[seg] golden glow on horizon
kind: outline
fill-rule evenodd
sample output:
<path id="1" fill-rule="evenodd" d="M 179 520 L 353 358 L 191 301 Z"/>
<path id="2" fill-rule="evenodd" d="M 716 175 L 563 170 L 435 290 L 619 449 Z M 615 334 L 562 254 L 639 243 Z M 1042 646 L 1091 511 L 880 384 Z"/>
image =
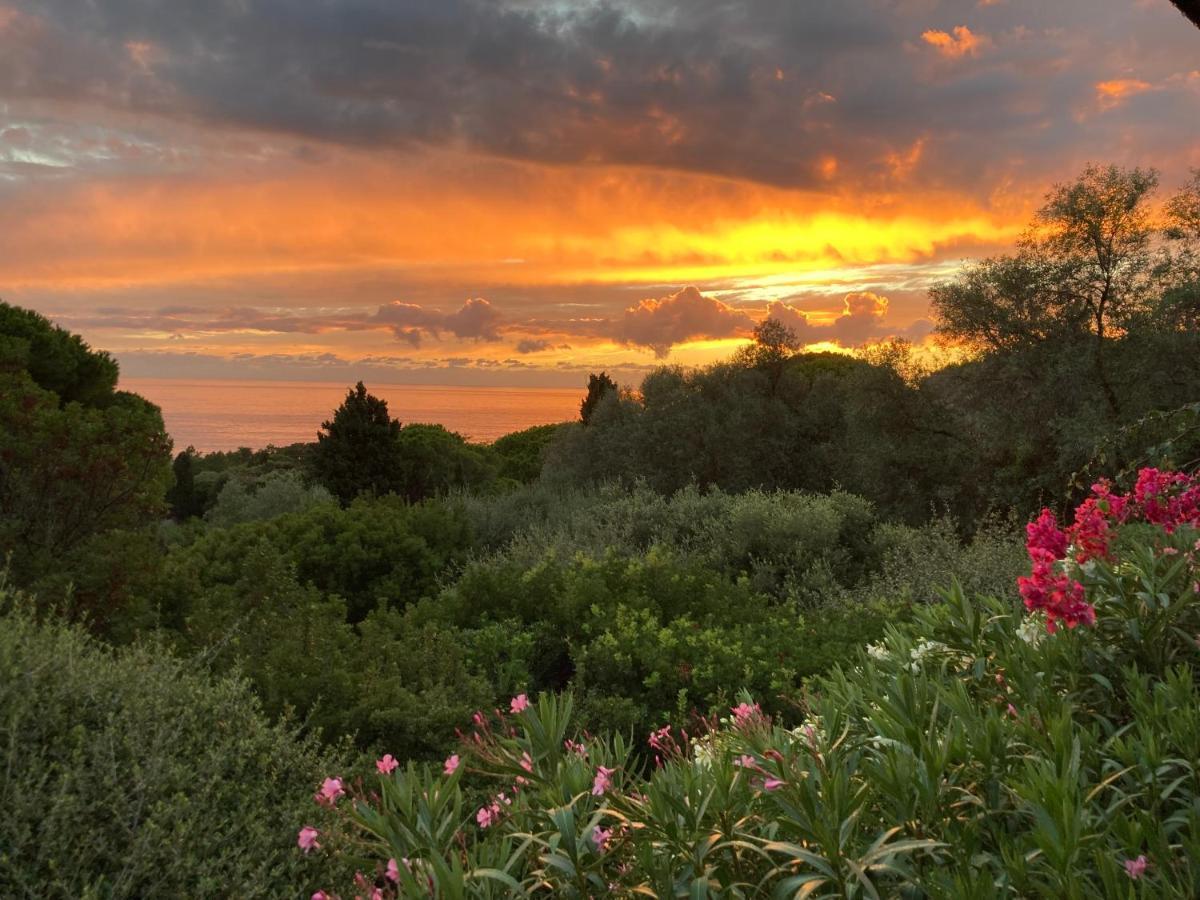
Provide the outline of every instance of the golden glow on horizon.
<path id="1" fill-rule="evenodd" d="M 117 297 L 134 290 L 155 308 L 197 304 L 214 310 L 215 323 L 132 325 L 98 314 L 84 337 L 111 350 L 239 358 L 265 355 L 390 360 L 386 365 L 454 364 L 457 357 L 492 365 L 633 367 L 659 362 L 647 347 L 617 343 L 603 332 L 625 307 L 693 285 L 759 312 L 776 299 L 810 295 L 803 312 L 814 325 L 827 325 L 843 313 L 842 296 L 864 280 L 901 281 L 912 294 L 915 267 L 937 273 L 953 261 L 1001 247 L 1018 235 L 1029 201 L 1013 193 L 1000 204 L 949 192 L 800 191 L 704 175 L 602 166 L 556 167 L 442 153 L 391 160 L 344 151 L 319 167 L 271 166 L 270 176 L 150 178 L 47 184 L 42 196 L 0 208 L 0 283 L 20 301 L 22 291 L 95 299 L 93 308 L 123 306 Z M 382 302 L 413 303 L 448 314 L 470 296 L 489 298 L 490 284 L 559 298 L 527 312 L 496 303 L 503 327 L 499 340 L 479 342 L 445 332 L 409 344 L 383 324 L 363 323 Z M 730 357 L 745 337 L 677 342 L 666 362 L 694 365 Z M 272 330 L 269 316 L 259 321 L 219 321 L 221 308 L 241 305 L 311 317 L 303 327 Z M 887 326 L 902 330 L 925 313 L 918 300 L 889 312 Z M 576 286 L 613 286 L 602 308 L 572 294 Z M 421 297 L 399 290 L 363 299 L 358 284 L 419 287 Z M 920 157 L 921 142 L 901 153 L 907 159 Z M 255 299 L 259 283 L 277 303 Z M 338 325 L 339 310 L 357 319 Z M 215 301 L 232 293 L 252 299 Z"/>
<path id="2" fill-rule="evenodd" d="M 409 276 L 432 282 L 466 278 L 524 284 L 643 281 L 661 283 L 767 276 L 875 264 L 926 261 L 1008 243 L 1019 231 L 1020 218 L 997 219 L 971 198 L 953 195 L 819 195 L 709 177 L 606 168 L 560 168 L 494 163 L 492 177 L 477 171 L 457 180 L 419 166 L 400 170 L 354 159 L 319 176 L 299 171 L 245 184 L 236 181 L 112 182 L 57 190 L 50 202 L 0 210 L 8 248 L 0 256 L 0 284 L 83 289 L 269 274 L 404 269 Z"/>

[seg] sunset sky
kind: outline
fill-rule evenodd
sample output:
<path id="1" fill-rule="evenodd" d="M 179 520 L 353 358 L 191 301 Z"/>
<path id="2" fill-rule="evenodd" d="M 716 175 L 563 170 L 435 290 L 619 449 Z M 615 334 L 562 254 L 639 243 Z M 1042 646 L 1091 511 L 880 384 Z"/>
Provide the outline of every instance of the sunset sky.
<path id="1" fill-rule="evenodd" d="M 577 386 L 588 371 L 606 368 L 627 382 L 662 361 L 694 364 L 725 356 L 770 312 L 808 341 L 851 347 L 894 334 L 921 341 L 929 332 L 925 286 L 962 262 L 1010 246 L 1046 189 L 1093 161 L 1157 166 L 1167 192 L 1200 163 L 1200 34 L 1165 0 L 628 0 L 606 3 L 512 0 L 0 0 L 0 298 L 41 311 L 117 356 L 126 375 Z"/>

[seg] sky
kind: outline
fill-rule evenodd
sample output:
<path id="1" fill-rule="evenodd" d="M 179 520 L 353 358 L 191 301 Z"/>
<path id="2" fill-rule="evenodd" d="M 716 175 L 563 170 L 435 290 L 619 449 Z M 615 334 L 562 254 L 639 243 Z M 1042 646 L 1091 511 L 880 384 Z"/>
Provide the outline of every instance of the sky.
<path id="1" fill-rule="evenodd" d="M 697 365 L 728 356 L 768 314 L 784 321 L 810 346 L 852 348 L 892 336 L 923 342 L 931 332 L 926 288 L 970 259 L 1005 251 L 1021 232 L 1045 191 L 1093 162 L 1157 167 L 1167 192 L 1200 163 L 1200 33 L 1164 0 L 439 0 L 0 0 L 0 298 L 44 313 L 117 357 L 126 376 L 574 386 L 601 368 L 630 384 L 655 365 Z"/>

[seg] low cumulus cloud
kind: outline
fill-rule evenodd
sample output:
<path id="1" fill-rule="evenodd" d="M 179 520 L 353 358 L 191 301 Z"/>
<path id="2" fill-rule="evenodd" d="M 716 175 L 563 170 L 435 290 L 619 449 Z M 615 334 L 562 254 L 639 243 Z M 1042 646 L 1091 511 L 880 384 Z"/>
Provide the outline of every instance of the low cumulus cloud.
<path id="1" fill-rule="evenodd" d="M 459 338 L 483 341 L 499 340 L 498 327 L 502 319 L 501 314 L 484 298 L 472 298 L 467 300 L 460 309 L 448 314 L 424 308 L 414 304 L 395 302 L 380 307 L 373 320 L 388 326 L 398 338 L 406 341 L 414 346 L 419 346 L 425 336 L 441 337 L 442 332 L 448 332 Z"/>
<path id="2" fill-rule="evenodd" d="M 713 298 L 705 296 L 694 286 L 689 286 L 659 299 L 646 299 L 634 306 L 627 308 L 619 319 L 614 322 L 613 337 L 620 343 L 650 348 L 658 358 L 666 357 L 674 345 L 693 340 L 725 338 L 744 334 L 754 327 L 754 322 L 747 314 Z"/>
<path id="3" fill-rule="evenodd" d="M 767 307 L 767 318 L 775 319 L 791 329 L 804 344 L 831 342 L 847 348 L 857 347 L 888 337 L 902 337 L 917 341 L 923 340 L 932 330 L 932 324 L 923 318 L 903 328 L 888 325 L 885 321 L 889 306 L 888 298 L 871 291 L 847 293 L 843 300 L 843 310 L 832 322 L 815 322 L 808 313 L 783 302 L 773 301 Z"/>

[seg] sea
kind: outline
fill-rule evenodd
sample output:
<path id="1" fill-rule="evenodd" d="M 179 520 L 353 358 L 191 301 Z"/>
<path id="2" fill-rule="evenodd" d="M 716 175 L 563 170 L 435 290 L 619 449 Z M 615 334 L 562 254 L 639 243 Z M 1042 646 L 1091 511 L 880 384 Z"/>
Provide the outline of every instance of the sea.
<path id="1" fill-rule="evenodd" d="M 200 452 L 226 451 L 246 447 L 253 449 L 314 441 L 321 423 L 329 419 L 348 391 L 345 382 L 312 382 L 122 378 L 119 388 L 140 394 L 160 407 L 177 452 L 191 445 Z M 576 388 L 480 387 L 425 385 L 394 385 L 371 383 L 370 393 L 387 400 L 390 415 L 404 423 L 438 423 L 474 442 L 489 442 L 505 434 L 533 426 L 576 419 L 584 392 Z"/>

